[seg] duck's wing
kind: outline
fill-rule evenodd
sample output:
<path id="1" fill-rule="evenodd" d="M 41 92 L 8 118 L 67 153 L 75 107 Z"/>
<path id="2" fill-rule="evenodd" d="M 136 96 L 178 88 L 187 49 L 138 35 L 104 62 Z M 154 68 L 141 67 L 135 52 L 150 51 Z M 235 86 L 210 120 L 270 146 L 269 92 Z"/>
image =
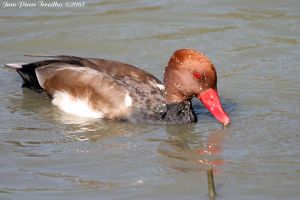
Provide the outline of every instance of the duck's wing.
<path id="1" fill-rule="evenodd" d="M 76 85 L 80 89 L 82 84 L 82 79 L 96 88 L 101 89 L 97 94 L 107 94 L 106 99 L 116 99 L 110 102 L 115 106 L 109 106 L 117 109 L 116 105 L 126 101 L 124 94 L 128 92 L 134 103 L 131 107 L 131 110 L 135 110 L 136 113 L 141 111 L 150 114 L 156 111 L 157 105 L 161 105 L 165 103 L 164 94 L 164 85 L 152 75 L 142 70 L 131 65 L 114 61 L 89 58 L 84 58 L 72 56 L 47 56 L 43 55 L 37 57 L 50 57 L 50 60 L 44 60 L 19 66 L 17 70 L 24 80 L 24 86 L 28 87 L 36 91 L 53 97 L 55 95 L 55 91 L 61 91 L 62 89 L 66 89 L 74 93 L 80 90 L 74 90 L 72 86 Z M 130 99 L 127 96 L 127 106 Z M 108 85 L 111 89 L 105 89 Z M 63 85 L 65 88 L 59 88 Z M 83 88 L 92 88 L 86 86 Z M 98 84 L 92 84 L 96 82 Z"/>
<path id="2" fill-rule="evenodd" d="M 143 70 L 132 65 L 116 61 L 108 60 L 104 59 L 90 58 L 86 58 L 74 56 L 64 55 L 53 56 L 47 55 L 28 55 L 26 56 L 43 57 L 48 57 L 61 60 L 63 62 L 69 63 L 73 63 L 79 66 L 88 67 L 107 74 L 117 79 L 123 80 L 127 78 L 125 77 L 130 77 L 130 79 L 134 79 L 136 81 L 135 82 L 148 84 L 158 88 L 159 89 L 163 90 L 165 88 L 164 87 L 161 81 L 151 74 Z"/>
<path id="3" fill-rule="evenodd" d="M 53 97 L 53 103 L 66 112 L 87 117 L 99 117 L 111 119 L 118 118 L 125 118 L 129 115 L 132 104 L 132 100 L 129 89 L 120 82 L 117 81 L 112 77 L 100 71 L 87 67 L 79 67 L 76 65 L 65 63 L 50 63 L 50 64 L 39 67 L 35 69 L 36 76 L 39 84 L 45 91 Z"/>

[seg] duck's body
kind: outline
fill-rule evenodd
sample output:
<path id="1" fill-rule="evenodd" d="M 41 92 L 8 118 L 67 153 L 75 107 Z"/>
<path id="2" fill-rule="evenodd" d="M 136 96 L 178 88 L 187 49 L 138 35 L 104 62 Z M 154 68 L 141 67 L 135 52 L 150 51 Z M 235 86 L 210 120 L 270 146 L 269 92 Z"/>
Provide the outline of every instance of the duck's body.
<path id="1" fill-rule="evenodd" d="M 23 86 L 27 87 L 52 98 L 52 103 L 65 112 L 85 117 L 100 118 L 115 120 L 128 120 L 136 122 L 143 121 L 154 123 L 185 123 L 198 121 L 191 105 L 191 98 L 196 94 L 186 94 L 179 92 L 184 85 L 175 83 L 178 81 L 185 81 L 178 78 L 174 79 L 174 70 L 176 66 L 170 69 L 173 62 L 177 63 L 180 57 L 173 61 L 174 55 L 171 59 L 165 73 L 165 85 L 152 75 L 145 71 L 131 65 L 119 62 L 101 59 L 76 57 L 72 56 L 47 56 L 53 59 L 26 64 L 8 64 L 8 66 L 15 68 L 24 80 Z M 190 58 L 195 51 L 191 50 Z M 201 91 L 205 89 L 202 86 Z M 173 84 L 173 89 L 170 84 Z"/>

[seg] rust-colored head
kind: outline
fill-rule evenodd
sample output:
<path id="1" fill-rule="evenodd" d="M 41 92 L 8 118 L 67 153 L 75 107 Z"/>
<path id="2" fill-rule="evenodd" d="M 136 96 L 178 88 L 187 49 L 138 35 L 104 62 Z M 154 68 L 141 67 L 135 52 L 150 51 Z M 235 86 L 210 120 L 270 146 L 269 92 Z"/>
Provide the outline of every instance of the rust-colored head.
<path id="1" fill-rule="evenodd" d="M 182 49 L 175 51 L 168 64 L 166 67 L 164 77 L 166 97 L 166 101 L 168 104 L 173 103 L 189 100 L 194 97 L 197 97 L 218 120 L 225 125 L 229 123 L 230 120 L 228 116 L 224 111 L 221 105 L 220 100 L 217 93 L 217 76 L 216 71 L 213 64 L 208 57 L 201 53 L 192 49 Z"/>

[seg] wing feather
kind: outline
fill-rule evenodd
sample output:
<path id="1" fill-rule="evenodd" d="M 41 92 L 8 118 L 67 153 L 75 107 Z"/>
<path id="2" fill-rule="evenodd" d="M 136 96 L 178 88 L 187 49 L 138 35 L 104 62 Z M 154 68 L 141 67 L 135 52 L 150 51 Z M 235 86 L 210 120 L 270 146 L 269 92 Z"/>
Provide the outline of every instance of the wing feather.
<path id="1" fill-rule="evenodd" d="M 88 67 L 80 67 L 67 64 L 61 64 L 56 63 L 37 68 L 36 71 L 39 83 L 51 96 L 58 92 L 63 92 L 68 94 L 72 98 L 84 101 L 94 110 L 104 113 L 106 118 L 112 118 L 126 116 L 130 114 L 128 104 L 126 104 L 126 100 L 128 100 L 129 91 L 119 82 L 118 82 L 112 77 L 106 74 Z"/>

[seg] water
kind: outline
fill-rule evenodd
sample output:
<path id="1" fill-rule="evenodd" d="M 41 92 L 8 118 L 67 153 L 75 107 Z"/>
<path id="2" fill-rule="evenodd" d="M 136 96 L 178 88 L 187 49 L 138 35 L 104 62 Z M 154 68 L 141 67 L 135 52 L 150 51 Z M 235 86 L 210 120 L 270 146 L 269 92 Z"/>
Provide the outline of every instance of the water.
<path id="1" fill-rule="evenodd" d="M 0 102 L 0 167 L 0 199 L 185 199 L 208 199 L 206 171 L 208 165 L 213 165 L 218 199 L 300 199 L 300 193 L 300 100 L 299 62 L 300 42 L 300 2 L 296 0 L 281 1 L 277 0 L 251 1 L 163 1 L 155 2 L 146 0 L 98 1 L 90 1 L 82 8 L 0 8 L 0 60 L 2 67 L 5 63 L 34 61 L 34 58 L 23 57 L 24 54 L 38 53 L 49 54 L 68 54 L 119 60 L 139 66 L 161 79 L 163 70 L 169 57 L 176 49 L 188 47 L 200 50 L 209 56 L 216 65 L 219 77 L 218 86 L 224 107 L 232 119 L 232 124 L 224 129 L 196 100 L 195 104 L 199 122 L 194 124 L 165 126 L 158 126 L 77 119 L 61 112 L 46 99 L 26 89 L 21 89 L 21 80 L 14 71 L 1 67 Z"/>

